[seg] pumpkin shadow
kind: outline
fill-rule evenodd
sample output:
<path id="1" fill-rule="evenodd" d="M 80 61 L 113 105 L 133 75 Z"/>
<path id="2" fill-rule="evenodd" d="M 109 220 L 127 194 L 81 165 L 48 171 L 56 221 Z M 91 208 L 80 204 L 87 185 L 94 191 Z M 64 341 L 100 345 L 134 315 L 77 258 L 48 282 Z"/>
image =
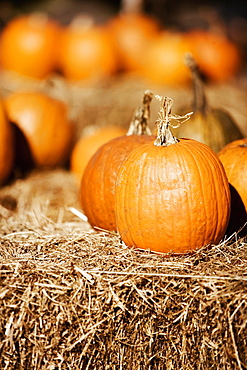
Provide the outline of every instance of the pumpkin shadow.
<path id="1" fill-rule="evenodd" d="M 231 203 L 231 210 L 230 217 L 228 225 L 226 232 L 226 236 L 228 237 L 237 232 L 237 236 L 241 238 L 246 236 L 247 234 L 247 212 L 244 204 L 241 197 L 235 188 L 230 183 Z"/>
<path id="2" fill-rule="evenodd" d="M 34 161 L 31 152 L 31 150 L 25 137 L 23 133 L 17 125 L 12 122 L 11 123 L 14 134 L 15 155 L 14 172 L 14 176 L 18 178 L 27 176 L 29 172 L 31 172 L 35 167 Z"/>

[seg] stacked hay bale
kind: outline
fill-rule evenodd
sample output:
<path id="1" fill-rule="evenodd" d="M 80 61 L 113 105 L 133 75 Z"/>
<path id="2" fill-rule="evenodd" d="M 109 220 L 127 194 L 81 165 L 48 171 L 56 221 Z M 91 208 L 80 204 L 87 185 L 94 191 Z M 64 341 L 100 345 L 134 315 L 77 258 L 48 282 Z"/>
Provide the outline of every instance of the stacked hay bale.
<path id="1" fill-rule="evenodd" d="M 152 370 L 171 369 L 244 369 L 247 365 L 247 328 L 246 324 L 247 306 L 247 240 L 234 237 L 210 248 L 205 247 L 192 255 L 166 257 L 125 247 L 116 233 L 94 232 L 85 221 L 79 219 L 71 210 L 78 208 L 77 189 L 71 174 L 63 170 L 35 173 L 0 190 L 1 258 L 0 348 L 1 369 L 98 369 Z"/>

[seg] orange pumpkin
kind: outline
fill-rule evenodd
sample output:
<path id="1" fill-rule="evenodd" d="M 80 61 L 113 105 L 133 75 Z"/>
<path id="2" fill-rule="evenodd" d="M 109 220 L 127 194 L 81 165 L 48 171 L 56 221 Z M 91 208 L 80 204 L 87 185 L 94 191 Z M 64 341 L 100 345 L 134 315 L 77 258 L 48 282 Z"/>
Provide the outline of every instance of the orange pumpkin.
<path id="1" fill-rule="evenodd" d="M 8 119 L 15 124 L 24 136 L 30 150 L 32 159 L 36 167 L 52 167 L 64 164 L 68 158 L 71 144 L 73 129 L 71 122 L 68 119 L 68 110 L 66 104 L 61 101 L 52 98 L 42 93 L 36 92 L 14 92 L 5 98 L 4 102 Z M 23 153 L 19 153 L 20 157 Z"/>
<path id="2" fill-rule="evenodd" d="M 95 25 L 91 19 L 86 17 L 79 16 L 72 20 L 71 24 L 65 27 L 64 28 L 61 34 L 59 59 L 59 63 L 61 71 L 66 78 L 72 81 L 76 81 L 84 79 L 97 79 L 110 76 L 116 72 L 116 60 L 115 51 L 111 42 L 111 38 L 104 26 Z"/>
<path id="3" fill-rule="evenodd" d="M 225 146 L 219 151 L 218 155 L 224 167 L 230 184 L 232 199 L 231 211 L 231 215 L 228 227 L 227 234 L 229 235 L 243 227 L 244 224 L 247 223 L 247 138 L 242 138 L 244 139 L 235 140 Z M 247 235 L 247 226 L 241 231 L 240 235 Z"/>
<path id="4" fill-rule="evenodd" d="M 143 13 L 122 12 L 109 20 L 108 25 L 116 49 L 118 60 L 119 69 L 125 71 L 138 71 L 142 68 L 144 57 L 146 54 L 147 49 L 151 43 L 158 34 L 160 27 L 157 20 Z"/>
<path id="5" fill-rule="evenodd" d="M 54 71 L 57 65 L 57 42 L 60 31 L 60 26 L 53 20 L 48 18 L 47 14 L 39 13 L 32 13 L 27 15 L 22 15 L 11 20 L 2 31 L 0 43 L 1 66 L 5 70 L 10 70 L 32 78 L 42 79 L 43 78 L 50 73 Z"/>
<path id="6" fill-rule="evenodd" d="M 189 51 L 190 45 L 186 38 L 185 34 L 173 32 L 163 31 L 153 40 L 151 46 L 145 51 L 144 63 L 142 71 L 143 75 L 149 82 L 160 85 L 167 85 L 175 87 L 182 85 L 187 84 L 190 79 L 190 74 L 184 63 L 184 54 Z"/>
<path id="7" fill-rule="evenodd" d="M 70 158 L 70 170 L 74 173 L 76 178 L 80 181 L 83 174 L 84 170 L 93 154 L 97 151 L 100 146 L 113 139 L 119 136 L 126 134 L 126 130 L 119 126 L 108 125 L 110 126 L 100 127 L 94 128 L 90 134 L 82 135 L 73 147 L 72 152 Z"/>
<path id="8" fill-rule="evenodd" d="M 238 72 L 242 64 L 242 55 L 240 49 L 230 40 L 225 36 L 209 31 L 196 29 L 187 33 L 188 38 L 191 44 L 190 51 L 191 51 L 201 70 L 207 77 L 213 81 L 218 82 L 226 81 L 235 76 Z"/>
<path id="9" fill-rule="evenodd" d="M 14 140 L 13 131 L 11 125 L 8 121 L 6 116 L 2 99 L 0 99 L 0 185 L 3 185 L 8 179 L 10 175 L 13 168 L 14 162 Z"/>
<path id="10" fill-rule="evenodd" d="M 228 181 L 222 164 L 216 154 L 206 145 L 191 139 L 176 139 L 171 133 L 169 128 L 171 117 L 171 98 L 161 99 L 161 110 L 159 114 L 158 131 L 156 142 L 140 146 L 133 151 L 122 164 L 117 175 L 115 192 L 116 196 L 116 217 L 117 227 L 122 239 L 127 246 L 163 253 L 186 253 L 212 243 L 218 243 L 225 234 L 230 214 L 230 193 Z"/>
<path id="11" fill-rule="evenodd" d="M 115 206 L 115 181 L 118 170 L 122 163 L 129 153 L 137 147 L 155 139 L 148 128 L 149 118 L 149 105 L 153 95 L 148 91 L 144 95 L 141 107 L 136 110 L 133 121 L 131 122 L 129 130 L 127 134 L 109 141 L 99 148 L 90 160 L 85 170 L 81 181 L 80 192 L 80 200 L 83 211 L 88 218 L 89 223 L 94 227 L 112 231 L 116 231 Z"/>

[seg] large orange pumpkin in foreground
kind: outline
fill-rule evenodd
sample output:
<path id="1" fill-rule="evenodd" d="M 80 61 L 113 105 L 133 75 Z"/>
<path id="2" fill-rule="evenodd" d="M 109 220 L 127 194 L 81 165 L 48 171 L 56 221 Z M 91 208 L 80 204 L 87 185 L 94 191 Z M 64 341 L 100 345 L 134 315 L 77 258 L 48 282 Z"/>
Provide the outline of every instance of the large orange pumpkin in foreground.
<path id="1" fill-rule="evenodd" d="M 229 223 L 227 232 L 229 235 L 240 230 L 247 221 L 247 138 L 242 138 L 244 139 L 235 140 L 225 146 L 219 151 L 218 155 L 225 169 L 230 185 L 232 197 L 231 215 Z M 240 235 L 247 235 L 247 226 L 240 232 Z"/>
<path id="2" fill-rule="evenodd" d="M 4 102 L 8 119 L 15 124 L 24 136 L 30 150 L 32 159 L 36 167 L 52 167 L 63 164 L 67 161 L 71 144 L 73 130 L 71 122 L 68 119 L 68 110 L 66 104 L 61 101 L 52 98 L 42 93 L 36 92 L 15 92 L 6 97 Z M 20 158 L 23 153 L 19 153 Z"/>
<path id="3" fill-rule="evenodd" d="M 155 137 L 151 133 L 148 127 L 149 119 L 149 107 L 152 97 L 151 92 L 145 92 L 142 104 L 135 112 L 133 121 L 131 122 L 129 130 L 127 134 L 109 141 L 99 148 L 93 156 L 86 167 L 81 181 L 80 194 L 81 205 L 84 213 L 88 218 L 89 223 L 94 227 L 112 231 L 116 231 L 115 206 L 115 183 L 117 172 L 121 164 L 130 152 L 141 145 L 148 142 L 154 141 Z"/>
<path id="4" fill-rule="evenodd" d="M 131 153 L 121 166 L 117 175 L 116 184 L 116 217 L 117 227 L 122 239 L 127 246 L 163 253 L 181 253 L 190 252 L 208 244 L 217 243 L 223 238 L 228 224 L 230 213 L 230 191 L 227 177 L 222 164 L 216 154 L 206 145 L 191 139 L 176 139 L 171 133 L 169 127 L 171 116 L 171 98 L 161 99 L 161 109 L 158 124 L 158 134 L 155 142 L 140 146 Z"/>
<path id="5" fill-rule="evenodd" d="M 4 110 L 4 106 L 1 98 L 0 100 L 0 185 L 4 184 L 8 178 L 13 168 L 14 162 L 14 142 L 13 131 L 11 125 L 8 121 Z"/>
<path id="6" fill-rule="evenodd" d="M 1 65 L 4 70 L 9 70 L 17 72 L 23 75 L 39 79 L 43 78 L 47 75 L 55 70 L 57 65 L 57 43 L 60 32 L 60 26 L 53 20 L 48 18 L 47 14 L 39 13 L 32 13 L 27 15 L 23 15 L 15 18 L 10 21 L 3 30 L 1 35 L 0 44 Z"/>

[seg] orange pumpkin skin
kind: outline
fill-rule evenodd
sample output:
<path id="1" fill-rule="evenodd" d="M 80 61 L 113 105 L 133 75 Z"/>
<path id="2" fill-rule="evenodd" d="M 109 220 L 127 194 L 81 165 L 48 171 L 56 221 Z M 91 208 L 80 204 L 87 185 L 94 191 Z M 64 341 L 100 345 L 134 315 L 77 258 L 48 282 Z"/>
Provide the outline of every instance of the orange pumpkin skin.
<path id="1" fill-rule="evenodd" d="M 32 158 L 36 167 L 54 167 L 59 165 L 63 165 L 68 158 L 70 149 L 73 131 L 72 125 L 68 118 L 68 113 L 66 104 L 50 97 L 42 93 L 34 92 L 15 92 L 7 96 L 4 102 L 8 119 L 16 125 L 24 135 L 30 149 Z"/>
<path id="2" fill-rule="evenodd" d="M 217 153 L 224 167 L 229 181 L 232 186 L 238 191 L 247 210 L 247 138 L 235 140 L 225 146 Z"/>
<path id="3" fill-rule="evenodd" d="M 85 214 L 88 218 L 89 223 L 94 227 L 96 227 L 111 231 L 117 231 L 115 215 L 115 183 L 117 172 L 122 163 L 126 158 L 128 154 L 136 148 L 148 142 L 154 141 L 155 137 L 151 135 L 137 135 L 124 135 L 108 142 L 101 146 L 93 156 L 85 169 L 82 179 L 80 189 L 80 198 L 81 206 Z"/>
<path id="4" fill-rule="evenodd" d="M 60 26 L 54 21 L 50 19 L 44 14 L 31 13 L 31 14 L 17 17 L 10 21 L 2 31 L 0 45 L 1 65 L 4 70 L 11 70 L 32 78 L 42 79 L 50 73 L 53 72 L 57 65 L 57 42 L 60 32 Z"/>
<path id="5" fill-rule="evenodd" d="M 247 138 L 237 140 L 233 141 L 225 146 L 219 151 L 218 155 L 223 165 L 229 181 L 231 188 L 232 197 L 231 216 L 228 227 L 227 233 L 230 234 L 239 230 L 247 221 Z M 241 233 L 246 235 L 247 229 L 246 227 Z"/>
<path id="6" fill-rule="evenodd" d="M 157 20 L 147 15 L 141 13 L 125 12 L 111 18 L 107 25 L 112 36 L 113 42 L 117 53 L 119 69 L 125 71 L 139 71 L 143 63 L 143 57 L 146 53 L 146 51 L 150 44 L 160 32 L 160 26 Z"/>
<path id="7" fill-rule="evenodd" d="M 222 164 L 216 154 L 206 145 L 190 139 L 181 139 L 178 143 L 167 146 L 156 146 L 152 144 L 143 145 L 134 150 L 124 162 L 119 170 L 116 181 L 116 218 L 118 230 L 122 239 L 127 246 L 163 253 L 183 253 L 190 252 L 208 244 L 219 242 L 225 233 L 229 219 L 230 211 L 230 193 L 228 181 Z"/>
<path id="8" fill-rule="evenodd" d="M 13 168 L 14 162 L 14 142 L 13 131 L 11 126 L 6 117 L 2 100 L 0 100 L 0 185 L 3 185 L 7 180 Z"/>
<path id="9" fill-rule="evenodd" d="M 163 31 L 155 38 L 145 54 L 145 61 L 141 72 L 144 78 L 145 78 L 152 83 L 160 85 L 167 85 L 175 87 L 187 84 L 190 80 L 190 74 L 184 62 L 184 54 L 189 51 L 190 46 L 186 36 L 181 33 Z"/>
<path id="10" fill-rule="evenodd" d="M 73 148 L 71 153 L 70 160 L 70 170 L 75 174 L 76 178 L 80 181 L 85 168 L 87 165 L 90 159 L 94 154 L 102 145 L 111 140 L 119 136 L 126 134 L 126 130 L 118 126 L 108 126 L 96 129 L 93 133 L 81 137 L 77 142 Z"/>
<path id="11" fill-rule="evenodd" d="M 77 81 L 85 79 L 97 79 L 111 76 L 116 72 L 117 66 L 115 50 L 111 42 L 111 38 L 107 30 L 102 26 L 91 25 L 87 27 L 84 25 L 84 21 L 81 22 L 76 20 L 62 30 L 61 34 L 59 58 L 59 64 L 61 71 L 66 78 L 71 81 Z"/>
<path id="12" fill-rule="evenodd" d="M 224 82 L 235 76 L 240 69 L 242 64 L 242 55 L 240 49 L 225 36 L 208 31 L 200 30 L 196 30 L 188 32 L 187 36 L 191 44 L 190 52 L 191 51 L 201 70 L 210 80 L 217 82 Z"/>

